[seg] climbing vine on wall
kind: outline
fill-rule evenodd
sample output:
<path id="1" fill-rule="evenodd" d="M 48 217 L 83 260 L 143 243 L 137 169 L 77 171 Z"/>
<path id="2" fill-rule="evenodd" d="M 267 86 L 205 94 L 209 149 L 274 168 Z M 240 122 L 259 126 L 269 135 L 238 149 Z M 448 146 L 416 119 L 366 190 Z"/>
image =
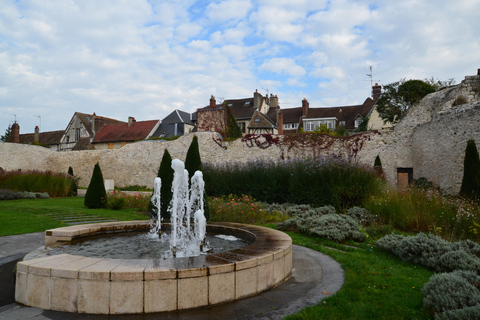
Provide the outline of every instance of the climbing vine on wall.
<path id="1" fill-rule="evenodd" d="M 242 137 L 242 142 L 246 143 L 247 147 L 253 147 L 254 145 L 261 149 L 266 149 L 273 145 L 275 145 L 279 146 L 280 144 L 280 138 L 274 136 L 270 134 L 248 134 Z"/>

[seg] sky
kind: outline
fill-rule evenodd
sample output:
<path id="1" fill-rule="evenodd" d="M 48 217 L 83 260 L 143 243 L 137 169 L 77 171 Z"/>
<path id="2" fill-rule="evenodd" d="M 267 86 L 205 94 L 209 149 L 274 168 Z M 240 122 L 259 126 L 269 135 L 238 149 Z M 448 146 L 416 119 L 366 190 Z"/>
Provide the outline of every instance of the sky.
<path id="1" fill-rule="evenodd" d="M 278 95 L 280 108 L 300 107 L 302 99 L 306 98 L 312 107 L 358 105 L 371 95 L 371 81 L 384 85 L 400 80 L 433 78 L 443 80 L 454 79 L 457 84 L 467 75 L 475 75 L 480 67 L 480 0 L 391 0 L 375 1 L 335 0 L 238 0 L 216 1 L 168 0 L 0 0 L 0 136 L 15 120 L 20 124 L 20 133 L 31 133 L 37 125 L 42 132 L 65 129 L 75 112 L 90 113 L 125 121 L 132 115 L 137 121 L 162 119 L 176 109 L 192 112 L 209 104 L 210 96 L 214 95 L 217 101 L 253 97 L 253 92 Z"/>

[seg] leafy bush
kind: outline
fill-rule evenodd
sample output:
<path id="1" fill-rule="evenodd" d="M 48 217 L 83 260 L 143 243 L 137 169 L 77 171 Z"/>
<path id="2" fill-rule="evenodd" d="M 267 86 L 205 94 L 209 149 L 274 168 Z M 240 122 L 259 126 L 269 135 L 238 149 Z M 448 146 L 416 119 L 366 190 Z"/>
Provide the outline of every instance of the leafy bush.
<path id="1" fill-rule="evenodd" d="M 456 270 L 462 270 L 480 273 L 480 245 L 469 240 L 451 243 L 437 236 L 430 234 L 419 233 L 415 236 L 410 236 L 406 237 L 402 235 L 390 234 L 376 241 L 376 243 L 380 249 L 394 254 L 403 260 L 422 265 L 438 272 L 450 272 Z"/>
<path id="2" fill-rule="evenodd" d="M 256 161 L 243 164 L 237 163 L 230 163 L 223 165 L 204 165 L 204 172 L 207 194 L 211 196 L 219 196 L 232 193 L 250 194 L 260 201 L 271 203 L 282 203 L 309 204 L 315 207 L 330 205 L 342 210 L 349 207 L 361 205 L 364 200 L 379 190 L 381 183 L 372 169 L 353 162 L 334 157 L 327 157 L 321 159 L 293 160 L 282 162 L 276 162 Z"/>
<path id="3" fill-rule="evenodd" d="M 109 209 L 114 210 L 120 210 L 125 208 L 126 200 L 124 197 L 108 197 L 107 206 Z"/>
<path id="4" fill-rule="evenodd" d="M 479 289 L 480 283 L 480 277 L 473 272 L 465 271 L 455 271 L 450 273 L 444 273 L 433 275 L 428 283 L 426 283 L 422 289 L 424 307 L 435 315 L 435 319 L 476 319 L 480 313 L 480 293 Z"/>
<path id="5" fill-rule="evenodd" d="M 56 173 L 49 171 L 40 171 L 36 170 L 26 171 L 14 170 L 16 171 L 2 171 L 0 174 L 0 188 L 9 189 L 13 191 L 31 192 L 38 193 L 47 193 L 52 197 L 65 197 L 71 195 L 72 193 L 73 182 L 72 177 L 66 174 Z"/>
<path id="6" fill-rule="evenodd" d="M 72 183 L 69 196 L 77 196 L 78 192 L 78 178 L 75 177 L 73 172 L 73 168 L 70 166 L 68 170 L 68 174 L 72 177 Z"/>
<path id="7" fill-rule="evenodd" d="M 105 188 L 104 184 L 103 175 L 100 167 L 97 162 L 93 171 L 91 180 L 87 189 L 85 196 L 84 205 L 91 209 L 98 208 L 105 208 L 107 205 L 107 197 Z"/>
<path id="8" fill-rule="evenodd" d="M 172 184 L 174 175 L 174 171 L 172 167 L 172 159 L 170 154 L 166 148 L 162 157 L 160 165 L 157 176 L 161 178 L 160 198 L 160 202 L 161 218 L 165 220 L 170 220 L 170 213 L 168 209 L 172 198 Z M 151 200 L 148 208 L 148 212 L 151 217 L 156 217 L 157 215 L 156 208 Z"/>
<path id="9" fill-rule="evenodd" d="M 349 239 L 360 242 L 365 240 L 366 236 L 362 231 L 361 233 L 359 226 L 355 220 L 349 216 L 336 214 L 334 206 L 326 206 L 320 208 L 309 210 L 303 214 L 295 217 L 277 225 L 278 230 L 297 230 L 301 232 L 308 233 L 320 237 L 329 239 L 336 242 L 342 242 Z"/>
<path id="10" fill-rule="evenodd" d="M 356 206 L 351 208 L 347 209 L 346 214 L 351 217 L 358 223 L 364 226 L 366 226 L 371 225 L 374 220 L 376 220 L 376 217 L 371 214 L 365 208 L 357 207 Z"/>
<path id="11" fill-rule="evenodd" d="M 430 180 L 429 182 L 425 177 L 421 177 L 417 179 L 414 179 L 414 185 L 416 188 L 425 189 L 429 189 L 433 188 L 433 184 Z"/>
<path id="12" fill-rule="evenodd" d="M 221 222 L 233 222 L 254 224 L 257 223 L 266 223 L 283 221 L 289 217 L 280 211 L 266 211 L 262 204 L 258 204 L 255 200 L 247 195 L 237 196 L 231 194 L 227 196 L 209 198 L 209 205 L 212 211 L 211 220 Z"/>
<path id="13" fill-rule="evenodd" d="M 476 199 L 480 199 L 480 161 L 478 152 L 476 146 L 475 141 L 472 139 L 467 142 L 465 154 L 464 163 L 464 172 L 460 191 L 460 195 L 469 198 Z"/>

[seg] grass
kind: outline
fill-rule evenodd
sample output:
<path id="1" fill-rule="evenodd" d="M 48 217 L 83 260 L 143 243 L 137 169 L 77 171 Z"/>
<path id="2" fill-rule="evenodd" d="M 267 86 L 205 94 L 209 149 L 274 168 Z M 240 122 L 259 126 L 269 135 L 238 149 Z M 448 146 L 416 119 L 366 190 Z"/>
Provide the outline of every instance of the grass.
<path id="1" fill-rule="evenodd" d="M 38 232 L 44 231 L 48 229 L 66 226 L 61 221 L 50 217 L 48 214 L 62 214 L 66 213 L 77 216 L 86 216 L 93 215 L 106 218 L 122 220 L 141 220 L 148 219 L 147 215 L 134 209 L 113 210 L 105 209 L 89 209 L 83 205 L 84 198 L 77 197 L 37 199 L 30 200 L 28 199 L 0 201 L 0 236 Z"/>
<path id="2" fill-rule="evenodd" d="M 344 246 L 330 241 L 292 232 L 286 232 L 292 237 L 293 243 L 319 251 L 331 257 L 341 264 L 345 274 L 345 282 L 340 291 L 316 305 L 304 309 L 296 314 L 286 317 L 287 320 L 298 319 L 431 319 L 430 315 L 424 310 L 421 291 L 424 283 L 428 282 L 433 272 L 417 265 L 405 262 L 370 245 L 354 243 L 348 243 L 360 249 Z"/>

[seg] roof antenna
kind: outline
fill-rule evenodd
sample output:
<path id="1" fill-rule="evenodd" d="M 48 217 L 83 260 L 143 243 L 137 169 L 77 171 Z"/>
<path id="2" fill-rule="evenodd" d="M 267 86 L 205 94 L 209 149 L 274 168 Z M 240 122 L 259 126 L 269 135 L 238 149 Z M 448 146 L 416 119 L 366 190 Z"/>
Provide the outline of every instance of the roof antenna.
<path id="1" fill-rule="evenodd" d="M 372 66 L 368 67 L 370 68 L 370 73 L 365 75 L 370 78 L 371 83 L 371 87 L 373 87 L 373 83 L 374 81 L 376 82 L 380 82 L 380 80 L 373 80 L 373 70 Z M 369 80 L 364 80 L 367 81 Z"/>
<path id="2" fill-rule="evenodd" d="M 267 94 L 267 98 L 269 95 L 269 89 L 267 88 L 263 88 L 262 86 L 262 89 L 266 90 Z"/>

